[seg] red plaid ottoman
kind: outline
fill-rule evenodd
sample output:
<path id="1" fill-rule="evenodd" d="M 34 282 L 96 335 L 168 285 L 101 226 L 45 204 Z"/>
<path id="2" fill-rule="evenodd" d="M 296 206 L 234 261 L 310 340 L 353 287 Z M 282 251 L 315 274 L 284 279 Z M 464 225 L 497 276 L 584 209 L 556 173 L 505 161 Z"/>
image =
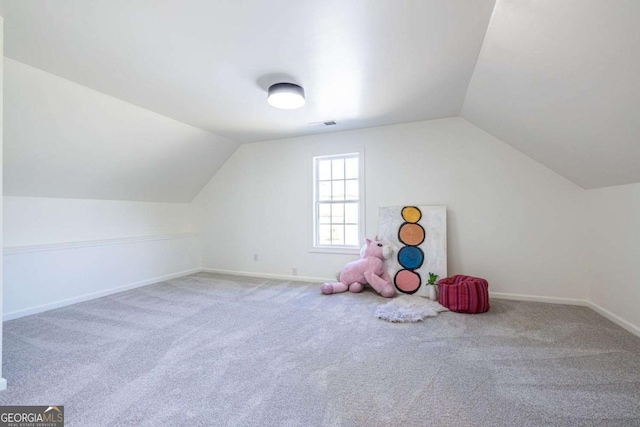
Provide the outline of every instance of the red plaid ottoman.
<path id="1" fill-rule="evenodd" d="M 438 300 L 440 304 L 455 312 L 473 314 L 487 312 L 490 308 L 489 302 L 488 283 L 485 279 L 461 275 L 456 275 L 452 277 L 441 279 L 438 283 L 439 296 Z"/>

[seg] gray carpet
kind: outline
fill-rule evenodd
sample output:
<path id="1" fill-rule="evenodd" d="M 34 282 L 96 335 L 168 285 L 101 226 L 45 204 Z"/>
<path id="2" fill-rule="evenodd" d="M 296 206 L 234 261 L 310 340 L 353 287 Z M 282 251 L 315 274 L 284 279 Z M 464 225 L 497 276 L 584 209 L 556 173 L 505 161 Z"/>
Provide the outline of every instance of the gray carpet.
<path id="1" fill-rule="evenodd" d="M 386 301 L 372 292 L 322 296 L 318 285 L 224 276 L 202 273 L 8 322 L 4 326 L 4 373 L 10 387 L 0 394 L 0 405 L 64 404 L 68 426 L 209 426 L 213 425 L 298 426 L 390 426 L 640 426 L 640 340 L 587 308 L 500 300 L 493 300 L 489 314 L 467 315 L 446 312 L 417 324 L 392 324 L 374 318 L 375 307 Z"/>

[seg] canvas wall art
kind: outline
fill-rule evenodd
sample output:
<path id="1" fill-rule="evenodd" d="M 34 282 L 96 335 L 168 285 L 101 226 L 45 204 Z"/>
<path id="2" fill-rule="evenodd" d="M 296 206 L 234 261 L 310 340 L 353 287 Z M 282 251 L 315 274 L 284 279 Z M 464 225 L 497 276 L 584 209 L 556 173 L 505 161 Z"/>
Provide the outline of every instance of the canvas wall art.
<path id="1" fill-rule="evenodd" d="M 424 295 L 424 288 L 429 278 L 429 273 L 437 274 L 441 278 L 447 277 L 446 206 L 399 206 L 380 208 L 378 238 L 388 242 L 393 246 L 394 252 L 391 258 L 386 261 L 386 269 L 399 293 L 406 294 Z"/>

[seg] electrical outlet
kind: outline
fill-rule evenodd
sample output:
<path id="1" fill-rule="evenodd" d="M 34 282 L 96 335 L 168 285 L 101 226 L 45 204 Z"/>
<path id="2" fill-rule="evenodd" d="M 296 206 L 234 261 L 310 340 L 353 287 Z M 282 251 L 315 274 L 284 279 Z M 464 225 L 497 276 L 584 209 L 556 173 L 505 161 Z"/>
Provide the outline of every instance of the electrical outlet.
<path id="1" fill-rule="evenodd" d="M 258 255 L 259 254 L 255 253 L 253 255 L 253 261 L 258 261 Z"/>
<path id="2" fill-rule="evenodd" d="M 297 268 L 293 267 L 295 268 L 292 268 L 292 274 L 293 276 L 297 276 L 298 274 Z"/>

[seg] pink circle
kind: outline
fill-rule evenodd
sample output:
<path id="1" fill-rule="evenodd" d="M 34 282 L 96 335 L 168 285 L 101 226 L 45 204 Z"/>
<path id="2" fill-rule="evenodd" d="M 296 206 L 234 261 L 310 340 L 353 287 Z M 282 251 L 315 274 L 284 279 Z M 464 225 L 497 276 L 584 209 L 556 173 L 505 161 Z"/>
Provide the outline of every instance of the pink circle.
<path id="1" fill-rule="evenodd" d="M 401 270 L 395 275 L 394 282 L 398 290 L 405 293 L 413 293 L 417 291 L 420 285 L 420 276 L 416 273 L 412 271 L 404 269 L 406 270 Z"/>

